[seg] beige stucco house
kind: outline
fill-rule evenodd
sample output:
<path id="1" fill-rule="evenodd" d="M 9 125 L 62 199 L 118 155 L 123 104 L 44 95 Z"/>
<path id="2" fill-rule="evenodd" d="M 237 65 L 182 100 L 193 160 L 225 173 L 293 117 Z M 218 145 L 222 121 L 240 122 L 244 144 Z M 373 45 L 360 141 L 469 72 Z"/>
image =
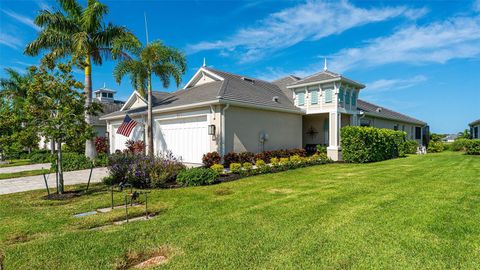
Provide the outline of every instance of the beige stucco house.
<path id="1" fill-rule="evenodd" d="M 163 92 L 153 92 L 153 123 L 154 149 L 157 154 L 169 150 L 189 163 L 200 163 L 203 153 L 216 151 L 223 155 L 229 152 L 260 152 L 266 150 L 297 148 L 319 144 L 327 146 L 328 156 L 335 160 L 341 159 L 340 135 L 339 128 L 348 125 L 361 125 L 395 129 L 405 131 L 410 139 L 415 139 L 421 144 L 427 126 L 425 122 L 358 99 L 364 85 L 335 73 L 326 70 L 305 78 L 290 76 L 271 82 L 229 73 L 207 67 L 201 67 L 182 89 L 171 93 Z M 144 126 L 139 124 L 128 138 L 116 133 L 126 114 L 140 123 L 145 123 L 146 115 L 146 100 L 135 91 L 120 110 L 99 118 L 107 121 L 111 152 L 124 149 L 126 140 L 144 140 Z"/>
<path id="2" fill-rule="evenodd" d="M 474 121 L 469 124 L 470 128 L 470 136 L 474 139 L 480 139 L 480 119 Z"/>

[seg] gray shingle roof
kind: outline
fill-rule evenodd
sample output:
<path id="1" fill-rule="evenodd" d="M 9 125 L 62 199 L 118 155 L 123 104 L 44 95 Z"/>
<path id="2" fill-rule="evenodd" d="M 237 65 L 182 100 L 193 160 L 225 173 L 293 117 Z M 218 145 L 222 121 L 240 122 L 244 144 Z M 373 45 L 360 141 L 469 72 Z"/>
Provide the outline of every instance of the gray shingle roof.
<path id="1" fill-rule="evenodd" d="M 301 79 L 301 78 L 291 75 L 272 81 L 273 84 L 277 85 L 290 100 L 291 101 L 293 102 L 293 92 L 292 90 L 287 88 L 287 86 L 292 84 Z"/>
<path id="2" fill-rule="evenodd" d="M 298 85 L 308 83 L 323 81 L 333 79 L 342 77 L 340 75 L 329 71 L 322 71 L 311 75 L 299 80 L 292 84 L 290 85 Z"/>
<path id="3" fill-rule="evenodd" d="M 473 126 L 479 124 L 480 124 L 480 119 L 474 121 L 470 123 L 469 122 L 469 126 Z"/>
<path id="4" fill-rule="evenodd" d="M 403 114 L 394 111 L 378 105 L 358 99 L 357 105 L 357 109 L 365 111 L 366 113 L 375 117 L 385 118 L 395 120 L 402 122 L 412 123 L 422 125 L 426 125 L 426 123 L 422 121 Z"/>
<path id="5" fill-rule="evenodd" d="M 106 125 L 106 121 L 104 120 L 100 120 L 99 118 L 106 115 L 120 110 L 124 104 L 126 102 L 116 100 L 112 103 L 101 103 L 102 107 L 102 112 L 99 112 L 99 115 L 95 116 L 92 117 L 92 124 L 95 125 Z M 98 102 L 95 98 L 93 102 Z"/>
<path id="6" fill-rule="evenodd" d="M 246 77 L 206 67 L 203 68 L 223 78 L 225 80 L 211 82 L 169 93 L 165 92 L 154 92 L 153 110 L 193 104 L 198 103 L 212 101 L 220 101 L 220 100 L 244 103 L 254 105 L 259 105 L 267 108 L 286 109 L 299 112 L 303 112 L 299 108 L 295 107 L 293 103 L 276 84 L 261 80 Z M 103 117 L 111 117 L 128 114 L 142 113 L 146 111 L 146 106 L 125 111 L 119 111 L 109 114 Z M 277 101 L 273 100 L 275 96 Z"/>

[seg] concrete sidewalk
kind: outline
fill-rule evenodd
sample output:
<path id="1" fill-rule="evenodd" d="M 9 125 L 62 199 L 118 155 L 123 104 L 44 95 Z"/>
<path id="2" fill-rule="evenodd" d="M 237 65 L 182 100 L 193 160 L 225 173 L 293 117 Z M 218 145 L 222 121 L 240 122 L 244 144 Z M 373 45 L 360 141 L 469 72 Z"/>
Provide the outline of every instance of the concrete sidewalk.
<path id="1" fill-rule="evenodd" d="M 36 176 L 32 176 L 15 178 L 0 180 L 0 194 L 7 194 L 20 192 L 39 189 L 45 189 L 45 185 L 43 175 L 38 175 Z M 76 184 L 87 183 L 90 171 L 90 169 L 85 170 L 73 171 L 68 172 L 64 172 L 64 185 L 72 185 Z M 98 168 L 94 168 L 92 174 L 91 183 L 96 183 L 101 182 L 102 178 L 108 175 L 108 171 L 106 167 L 102 167 Z M 52 189 L 56 188 L 55 173 L 51 173 L 53 174 L 46 175 L 49 188 Z"/>
<path id="2" fill-rule="evenodd" d="M 24 171 L 39 170 L 43 168 L 44 169 L 50 169 L 51 165 L 50 163 L 42 163 L 40 164 L 34 164 L 17 166 L 5 167 L 0 168 L 0 174 L 7 173 L 14 173 Z"/>

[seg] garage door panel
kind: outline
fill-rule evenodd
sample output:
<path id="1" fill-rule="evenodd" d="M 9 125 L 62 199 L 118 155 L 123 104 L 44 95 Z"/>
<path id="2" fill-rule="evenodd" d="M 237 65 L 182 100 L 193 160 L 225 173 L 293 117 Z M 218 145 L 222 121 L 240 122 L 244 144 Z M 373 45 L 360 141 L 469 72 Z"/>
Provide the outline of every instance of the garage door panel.
<path id="1" fill-rule="evenodd" d="M 198 117 L 172 120 L 159 121 L 159 136 L 157 136 L 157 148 L 160 152 L 171 151 L 174 156 L 181 158 L 183 162 L 201 163 L 201 159 L 204 153 L 208 152 L 209 148 L 209 143 L 207 131 L 207 120 L 206 115 L 202 117 Z"/>

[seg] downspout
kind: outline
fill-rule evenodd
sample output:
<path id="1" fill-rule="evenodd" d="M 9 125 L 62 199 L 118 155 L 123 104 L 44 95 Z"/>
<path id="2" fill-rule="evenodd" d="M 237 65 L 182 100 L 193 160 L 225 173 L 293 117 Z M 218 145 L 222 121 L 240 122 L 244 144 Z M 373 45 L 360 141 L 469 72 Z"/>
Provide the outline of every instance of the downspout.
<path id="1" fill-rule="evenodd" d="M 221 118 L 221 153 L 222 159 L 225 153 L 225 113 L 228 108 L 229 108 L 230 104 L 227 103 L 225 107 L 222 109 Z"/>

